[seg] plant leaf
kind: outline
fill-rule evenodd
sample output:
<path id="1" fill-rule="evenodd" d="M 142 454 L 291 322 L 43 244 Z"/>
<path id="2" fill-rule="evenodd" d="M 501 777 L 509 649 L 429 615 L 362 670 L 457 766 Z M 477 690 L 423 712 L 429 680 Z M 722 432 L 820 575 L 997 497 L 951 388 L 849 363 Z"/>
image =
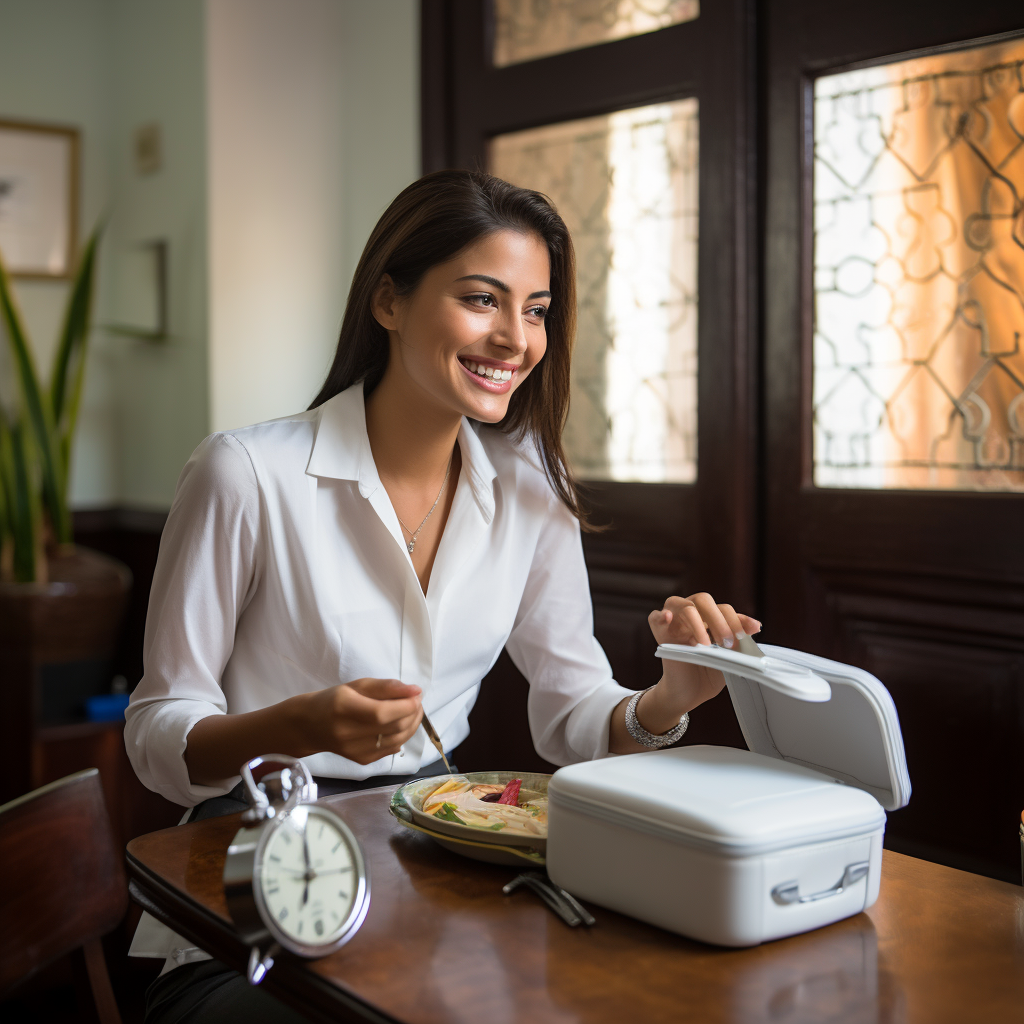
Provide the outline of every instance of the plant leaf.
<path id="1" fill-rule="evenodd" d="M 81 257 L 68 301 L 50 378 L 50 396 L 54 422 L 59 438 L 62 466 L 62 485 L 66 494 L 70 464 L 70 451 L 77 418 L 83 384 L 94 290 L 96 251 L 102 227 L 97 227 L 89 239 Z M 73 366 L 73 379 L 68 383 Z"/>
<path id="2" fill-rule="evenodd" d="M 32 475 L 33 455 L 30 435 L 23 424 L 17 423 L 5 427 L 0 434 L 0 474 L 3 478 L 11 536 L 13 541 L 13 569 L 15 581 L 30 582 L 36 579 L 42 540 L 42 517 L 37 482 Z"/>
<path id="3" fill-rule="evenodd" d="M 6 414 L 0 406 L 0 576 L 4 569 L 5 544 L 13 543 L 14 526 L 13 521 L 13 489 L 12 464 L 8 456 L 10 446 L 9 431 Z"/>
<path id="4" fill-rule="evenodd" d="M 65 498 L 64 474 L 61 470 L 61 455 L 49 399 L 42 390 L 20 313 L 14 299 L 6 269 L 0 258 L 0 317 L 3 321 L 14 358 L 26 415 L 34 433 L 42 471 L 43 492 L 49 509 L 56 540 L 60 543 L 71 543 L 71 521 Z M 23 445 L 14 444 L 14 451 L 26 451 Z M 16 425 L 12 430 L 22 429 Z"/>

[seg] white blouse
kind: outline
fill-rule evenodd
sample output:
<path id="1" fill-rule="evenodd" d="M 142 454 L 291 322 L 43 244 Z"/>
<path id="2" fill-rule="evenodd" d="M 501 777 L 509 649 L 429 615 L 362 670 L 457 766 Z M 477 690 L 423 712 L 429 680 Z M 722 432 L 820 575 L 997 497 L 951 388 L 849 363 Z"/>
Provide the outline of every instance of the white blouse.
<path id="1" fill-rule="evenodd" d="M 504 647 L 529 681 L 528 715 L 536 750 L 558 765 L 607 756 L 610 712 L 630 692 L 614 682 L 606 657 L 593 636 L 592 610 L 578 524 L 557 498 L 532 454 L 500 432 L 464 419 L 458 434 L 463 467 L 425 595 L 417 578 L 397 517 L 375 467 L 366 433 L 362 386 L 356 385 L 310 412 L 210 436 L 198 447 L 182 472 L 162 538 L 147 617 L 143 674 L 126 712 L 125 742 L 134 769 L 147 787 L 186 807 L 233 788 L 238 775 L 210 786 L 191 783 L 183 757 L 189 730 L 204 716 L 259 710 L 292 696 L 364 677 L 396 678 L 421 687 L 423 704 L 448 752 L 464 739 L 480 683 Z M 421 727 L 397 754 L 364 766 L 327 751 L 304 759 L 313 774 L 350 779 L 414 772 L 438 758 Z"/>

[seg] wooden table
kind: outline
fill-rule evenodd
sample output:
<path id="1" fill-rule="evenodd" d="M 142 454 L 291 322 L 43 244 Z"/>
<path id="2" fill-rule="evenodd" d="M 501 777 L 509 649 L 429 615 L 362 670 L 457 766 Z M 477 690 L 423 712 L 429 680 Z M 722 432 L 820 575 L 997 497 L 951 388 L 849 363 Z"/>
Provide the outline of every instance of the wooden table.
<path id="1" fill-rule="evenodd" d="M 339 952 L 315 963 L 280 957 L 262 985 L 315 1020 L 464 1024 L 573 1024 L 577 1022 L 732 1022 L 850 1022 L 1005 1024 L 1024 1019 L 1024 889 L 886 851 L 880 898 L 871 911 L 820 930 L 746 950 L 726 950 L 695 943 L 595 906 L 596 927 L 569 929 L 525 888 L 503 897 L 500 887 L 518 871 L 465 860 L 437 847 L 428 837 L 402 829 L 386 812 L 390 788 L 325 798 L 345 818 L 361 842 L 371 869 L 372 904 L 362 930 Z M 226 848 L 239 824 L 239 814 L 152 833 L 128 844 L 127 859 L 136 898 L 161 919 L 224 962 L 243 971 L 248 956 L 229 920 L 220 883 Z"/>

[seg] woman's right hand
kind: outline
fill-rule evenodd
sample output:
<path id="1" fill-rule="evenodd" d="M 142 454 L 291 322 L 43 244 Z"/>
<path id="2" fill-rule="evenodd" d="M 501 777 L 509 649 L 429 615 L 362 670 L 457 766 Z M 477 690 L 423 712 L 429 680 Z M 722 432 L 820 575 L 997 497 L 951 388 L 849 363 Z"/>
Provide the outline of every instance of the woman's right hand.
<path id="1" fill-rule="evenodd" d="M 196 722 L 187 738 L 184 759 L 192 784 L 215 785 L 238 774 L 240 764 L 270 750 L 300 758 L 322 752 L 332 752 L 364 765 L 395 754 L 417 729 L 422 717 L 421 688 L 392 679 L 365 678 L 292 697 L 279 704 L 248 713 L 211 715 Z"/>
<path id="2" fill-rule="evenodd" d="M 294 699 L 298 704 L 298 725 L 302 732 L 301 746 L 308 747 L 305 753 L 332 752 L 363 765 L 397 754 L 402 746 L 416 731 L 422 718 L 421 687 L 402 683 L 396 679 L 363 678 L 306 694 Z"/>

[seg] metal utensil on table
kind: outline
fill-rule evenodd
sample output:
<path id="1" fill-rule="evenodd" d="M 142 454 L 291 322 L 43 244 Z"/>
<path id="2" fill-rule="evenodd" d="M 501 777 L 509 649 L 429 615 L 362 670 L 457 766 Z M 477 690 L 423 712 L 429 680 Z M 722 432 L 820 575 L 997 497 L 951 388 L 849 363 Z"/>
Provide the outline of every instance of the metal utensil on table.
<path id="1" fill-rule="evenodd" d="M 582 923 L 589 927 L 593 926 L 596 922 L 594 916 L 574 897 L 567 891 L 556 885 L 545 875 L 539 875 L 542 879 L 566 904 L 573 909 L 580 919 Z"/>
<path id="2" fill-rule="evenodd" d="M 453 774 L 450 766 L 447 760 L 439 735 L 431 723 L 426 713 L 423 713 L 421 723 L 428 737 L 441 756 L 444 763 L 449 774 Z"/>
<path id="3" fill-rule="evenodd" d="M 595 918 L 569 893 L 556 885 L 543 872 L 531 871 L 519 875 L 503 887 L 503 893 L 507 896 L 523 885 L 531 889 L 570 927 L 576 927 L 582 923 L 589 927 L 595 925 Z"/>

